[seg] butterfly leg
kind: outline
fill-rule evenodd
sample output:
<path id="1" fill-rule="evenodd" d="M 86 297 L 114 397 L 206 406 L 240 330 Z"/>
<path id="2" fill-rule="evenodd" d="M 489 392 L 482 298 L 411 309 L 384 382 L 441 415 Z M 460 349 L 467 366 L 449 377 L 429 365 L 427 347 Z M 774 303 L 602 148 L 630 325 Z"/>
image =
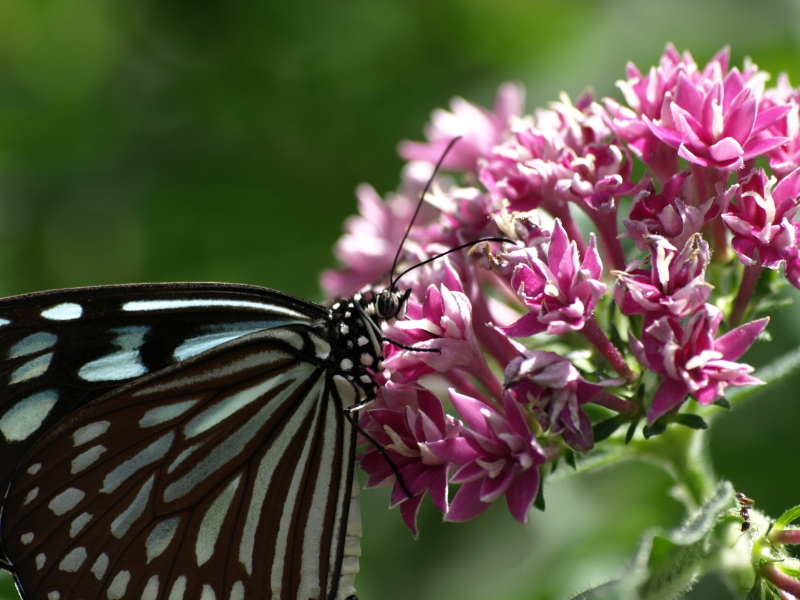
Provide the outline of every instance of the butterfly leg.
<path id="1" fill-rule="evenodd" d="M 362 428 L 358 425 L 357 420 L 352 417 L 353 410 L 359 405 L 355 405 L 344 409 L 344 415 L 355 429 L 371 444 L 375 447 L 378 452 L 385 460 L 395 475 L 403 491 L 409 500 L 414 497 L 406 485 L 396 465 L 388 455 L 383 447 L 371 436 Z"/>

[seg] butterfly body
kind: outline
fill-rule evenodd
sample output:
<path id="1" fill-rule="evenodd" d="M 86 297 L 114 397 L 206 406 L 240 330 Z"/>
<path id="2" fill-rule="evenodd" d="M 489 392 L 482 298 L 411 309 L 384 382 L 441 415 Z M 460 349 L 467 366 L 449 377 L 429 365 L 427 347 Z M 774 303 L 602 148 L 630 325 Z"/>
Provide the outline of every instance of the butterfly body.
<path id="1" fill-rule="evenodd" d="M 3 558 L 25 600 L 222 599 L 341 600 L 351 595 L 360 552 L 356 486 L 352 485 L 356 433 L 346 417 L 346 409 L 375 397 L 374 371 L 382 358 L 377 298 L 357 296 L 328 308 L 263 288 L 226 284 L 153 284 L 74 289 L 28 295 L 0 300 L 0 493 L 4 494 L 0 524 Z M 403 304 L 401 296 L 392 292 L 393 302 Z"/>

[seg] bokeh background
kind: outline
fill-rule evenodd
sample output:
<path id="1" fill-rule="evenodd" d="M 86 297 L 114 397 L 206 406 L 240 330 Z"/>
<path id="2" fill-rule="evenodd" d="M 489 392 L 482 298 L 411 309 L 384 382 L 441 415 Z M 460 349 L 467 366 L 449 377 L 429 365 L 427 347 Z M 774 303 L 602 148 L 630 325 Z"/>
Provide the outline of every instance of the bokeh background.
<path id="1" fill-rule="evenodd" d="M 51 288 L 145 281 L 211 280 L 265 285 L 319 301 L 318 273 L 335 264 L 331 251 L 345 217 L 355 211 L 354 186 L 366 180 L 382 193 L 396 188 L 402 163 L 394 149 L 400 139 L 419 139 L 430 111 L 456 95 L 489 106 L 499 83 L 518 79 L 528 88 L 528 110 L 554 99 L 562 89 L 574 97 L 591 85 L 599 96 L 618 94 L 614 86 L 629 59 L 644 69 L 656 63 L 667 40 L 692 52 L 700 65 L 728 43 L 736 65 L 747 55 L 774 76 L 784 70 L 800 84 L 800 5 L 795 0 L 659 0 L 297 0 L 293 2 L 202 0 L 191 2 L 143 0 L 0 0 L 0 295 L 11 295 Z M 421 539 L 414 542 L 382 489 L 363 493 L 364 555 L 357 583 L 361 600 L 460 599 L 558 600 L 619 575 L 645 528 L 678 524 L 682 507 L 669 496 L 670 478 L 647 464 L 629 464 L 547 487 L 547 512 L 534 514 L 525 528 L 512 520 L 502 502 L 472 523 L 446 526 L 427 505 L 420 519 Z M 774 516 L 800 502 L 797 456 L 800 451 L 800 400 L 795 379 L 776 393 L 737 408 L 718 421 L 711 443 L 718 471 Z M 757 365 L 799 343 L 798 309 L 786 309 L 774 317 L 776 340 L 749 357 Z M 710 578 L 692 592 L 691 598 L 736 598 Z M 9 577 L 0 575 L 0 600 L 16 599 Z"/>

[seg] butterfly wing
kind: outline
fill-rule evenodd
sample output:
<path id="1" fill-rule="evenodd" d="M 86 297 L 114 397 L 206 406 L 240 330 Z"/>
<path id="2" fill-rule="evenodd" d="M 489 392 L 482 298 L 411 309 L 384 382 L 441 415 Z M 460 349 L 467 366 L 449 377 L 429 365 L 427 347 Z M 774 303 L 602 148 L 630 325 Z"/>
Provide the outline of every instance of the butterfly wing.
<path id="1" fill-rule="evenodd" d="M 0 475 L 0 498 L 4 495 L 10 474 L 36 440 L 73 410 L 137 378 L 153 373 L 226 342 L 254 332 L 294 324 L 313 326 L 329 318 L 325 308 L 281 293 L 258 287 L 228 284 L 183 284 L 147 284 L 69 289 L 25 295 L 0 300 Z"/>
<path id="2" fill-rule="evenodd" d="M 168 600 L 267 599 L 295 600 L 343 598 L 352 592 L 353 557 L 357 552 L 357 516 L 350 517 L 355 436 L 341 409 L 354 401 L 353 387 L 332 375 L 325 362 L 327 345 L 309 325 L 287 325 L 246 335 L 126 384 L 78 409 L 35 443 L 13 476 L 0 521 L 0 538 L 24 599 L 77 600 L 84 598 Z"/>

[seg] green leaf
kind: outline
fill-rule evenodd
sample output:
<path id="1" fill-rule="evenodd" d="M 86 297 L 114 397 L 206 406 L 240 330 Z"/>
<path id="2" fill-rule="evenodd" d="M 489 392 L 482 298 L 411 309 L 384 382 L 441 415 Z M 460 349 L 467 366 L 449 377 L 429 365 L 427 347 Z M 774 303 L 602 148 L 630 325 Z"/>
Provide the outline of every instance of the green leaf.
<path id="1" fill-rule="evenodd" d="M 688 413 L 682 413 L 677 415 L 673 418 L 673 422 L 693 429 L 700 430 L 708 429 L 708 425 L 699 415 Z"/>
<path id="2" fill-rule="evenodd" d="M 605 440 L 609 437 L 621 426 L 628 421 L 628 417 L 620 414 L 602 421 L 593 426 L 593 435 L 595 443 Z"/>
<path id="3" fill-rule="evenodd" d="M 776 521 L 774 525 L 775 528 L 782 529 L 792 522 L 800 517 L 800 506 L 795 506 L 782 514 Z"/>

